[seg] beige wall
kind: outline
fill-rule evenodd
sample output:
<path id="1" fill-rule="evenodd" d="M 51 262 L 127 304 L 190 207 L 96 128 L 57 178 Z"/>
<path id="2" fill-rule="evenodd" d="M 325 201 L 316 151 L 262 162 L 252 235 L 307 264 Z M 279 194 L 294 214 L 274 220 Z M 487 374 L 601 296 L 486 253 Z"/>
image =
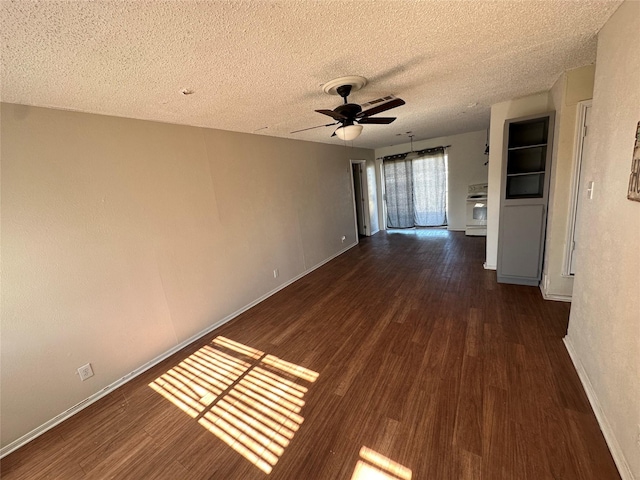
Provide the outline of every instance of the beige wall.
<path id="1" fill-rule="evenodd" d="M 446 145 L 452 145 L 447 149 L 448 159 L 448 229 L 453 230 L 465 230 L 466 224 L 466 198 L 469 184 L 487 183 L 487 167 L 483 164 L 488 160 L 484 154 L 486 139 L 486 130 L 412 142 L 413 148 L 417 150 Z M 393 146 L 376 149 L 375 154 L 376 158 L 410 151 L 410 142 Z M 380 222 L 381 228 L 385 223 L 381 218 Z M 384 210 L 379 208 L 380 213 Z"/>
<path id="2" fill-rule="evenodd" d="M 563 73 L 551 90 L 551 97 L 556 114 L 551 175 L 549 204 L 543 273 L 542 290 L 545 297 L 570 300 L 573 287 L 573 278 L 563 274 L 567 244 L 570 240 L 568 231 L 569 227 L 573 177 L 575 164 L 576 136 L 576 127 L 578 103 L 592 98 L 595 65 L 589 65 Z"/>
<path id="3" fill-rule="evenodd" d="M 640 118 L 640 60 L 637 47 L 640 43 L 640 3 L 626 1 L 614 14 L 599 33 L 592 115 L 583 167 L 582 182 L 595 181 L 593 200 L 584 201 L 579 212 L 580 222 L 577 234 L 577 266 L 567 344 L 599 417 L 601 426 L 624 479 L 640 478 L 640 447 L 637 443 L 640 435 L 640 204 L 626 199 L 636 126 Z"/>
<path id="4" fill-rule="evenodd" d="M 485 268 L 495 270 L 497 266 L 497 258 L 500 206 L 503 160 L 503 148 L 504 126 L 506 120 L 531 115 L 548 112 L 553 109 L 551 103 L 549 92 L 537 94 L 507 101 L 492 105 L 491 109 L 490 148 L 488 178 L 489 189 L 488 196 L 488 212 Z"/>
<path id="5" fill-rule="evenodd" d="M 2 315 L 1 362 L 2 446 L 9 444 L 94 393 L 355 243 L 354 221 L 349 158 L 373 159 L 373 151 L 199 128 L 4 104 L 1 111 L 2 209 Z M 75 370 L 90 361 L 96 376 L 81 383 Z M 273 269 L 278 268 L 281 276 L 274 280 Z"/>

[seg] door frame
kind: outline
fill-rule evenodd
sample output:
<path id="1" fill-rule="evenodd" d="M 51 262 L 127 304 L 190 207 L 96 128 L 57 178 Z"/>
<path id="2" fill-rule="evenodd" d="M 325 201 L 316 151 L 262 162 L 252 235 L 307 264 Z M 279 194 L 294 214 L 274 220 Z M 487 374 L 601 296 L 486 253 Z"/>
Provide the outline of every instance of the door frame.
<path id="1" fill-rule="evenodd" d="M 350 186 L 353 202 L 354 226 L 356 243 L 359 243 L 359 239 L 358 222 L 356 204 L 356 194 L 354 184 L 353 166 L 358 164 L 361 168 L 360 177 L 361 189 L 363 194 L 362 207 L 365 236 L 371 236 L 369 202 L 369 191 L 366 172 L 366 160 L 356 159 L 350 159 L 349 167 L 350 179 L 351 179 Z"/>
<path id="2" fill-rule="evenodd" d="M 579 199 L 581 191 L 581 184 L 580 180 L 582 169 L 582 165 L 584 149 L 584 144 L 586 140 L 586 125 L 587 109 L 592 107 L 592 100 L 578 102 L 576 116 L 576 128 L 574 144 L 575 146 L 574 151 L 573 168 L 571 184 L 569 211 L 569 218 L 566 237 L 564 261 L 562 272 L 562 276 L 572 278 L 576 275 L 571 272 L 571 266 L 574 253 L 574 246 L 575 230 L 577 222 Z"/>

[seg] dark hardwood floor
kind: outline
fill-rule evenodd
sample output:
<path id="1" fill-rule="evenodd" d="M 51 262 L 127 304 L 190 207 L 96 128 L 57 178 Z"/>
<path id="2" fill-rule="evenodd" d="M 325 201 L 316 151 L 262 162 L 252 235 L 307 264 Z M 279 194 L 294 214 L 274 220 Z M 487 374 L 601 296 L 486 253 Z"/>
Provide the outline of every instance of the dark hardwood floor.
<path id="1" fill-rule="evenodd" d="M 483 270 L 485 239 L 441 230 L 377 234 L 116 391 L 2 460 L 2 479 L 44 478 L 277 479 L 445 479 L 615 479 L 620 478 L 562 340 L 567 328 L 569 304 L 542 300 L 539 288 L 496 284 L 495 272 Z"/>

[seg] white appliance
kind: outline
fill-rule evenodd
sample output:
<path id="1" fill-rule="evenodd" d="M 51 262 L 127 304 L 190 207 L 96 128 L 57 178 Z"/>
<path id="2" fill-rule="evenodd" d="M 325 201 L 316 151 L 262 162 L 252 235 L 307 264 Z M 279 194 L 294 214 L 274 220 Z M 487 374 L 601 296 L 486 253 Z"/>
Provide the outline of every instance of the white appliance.
<path id="1" fill-rule="evenodd" d="M 465 232 L 467 236 L 486 236 L 487 232 L 487 200 L 488 184 L 477 184 L 469 185 L 468 190 L 468 194 L 466 200 L 466 228 Z"/>

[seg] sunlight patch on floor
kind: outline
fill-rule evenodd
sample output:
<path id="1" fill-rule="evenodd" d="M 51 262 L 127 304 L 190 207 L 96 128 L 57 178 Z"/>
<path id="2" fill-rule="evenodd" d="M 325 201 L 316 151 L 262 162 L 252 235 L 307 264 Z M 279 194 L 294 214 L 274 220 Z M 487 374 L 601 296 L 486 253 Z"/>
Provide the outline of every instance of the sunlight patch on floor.
<path id="1" fill-rule="evenodd" d="M 363 446 L 360 451 L 360 459 L 357 463 L 351 480 L 411 480 L 412 476 L 412 471 L 408 468 L 401 465 L 369 448 Z"/>
<path id="2" fill-rule="evenodd" d="M 318 377 L 318 373 L 248 346 L 224 337 L 219 336 L 149 384 L 151 388 L 175 405 L 265 473 L 270 473 L 304 420 L 300 413 L 305 403 L 303 399 L 309 388 L 296 382 L 313 383 Z"/>

